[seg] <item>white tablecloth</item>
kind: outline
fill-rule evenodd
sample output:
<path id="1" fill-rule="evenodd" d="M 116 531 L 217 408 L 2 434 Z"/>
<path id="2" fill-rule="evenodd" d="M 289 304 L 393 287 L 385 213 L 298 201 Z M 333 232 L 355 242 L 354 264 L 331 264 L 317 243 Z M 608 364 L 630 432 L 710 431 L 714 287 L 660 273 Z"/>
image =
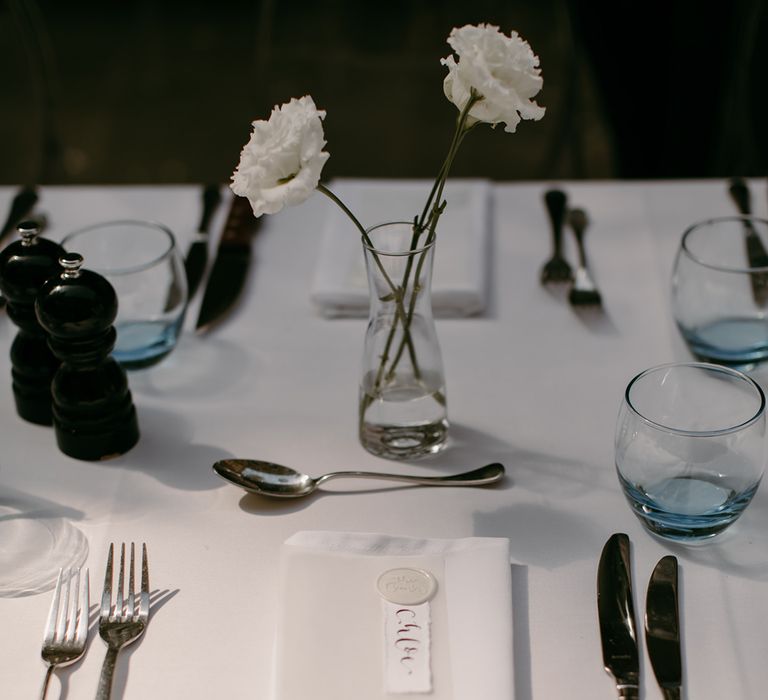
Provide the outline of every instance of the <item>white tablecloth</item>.
<path id="1" fill-rule="evenodd" d="M 0 318 L 0 488 L 47 499 L 49 511 L 66 514 L 88 538 L 94 602 L 98 596 L 109 542 L 147 541 L 155 605 L 147 634 L 118 660 L 117 695 L 128 700 L 267 699 L 272 660 L 278 554 L 281 543 L 298 530 L 348 530 L 420 537 L 508 536 L 513 560 L 513 603 L 515 700 L 616 697 L 602 665 L 595 596 L 596 566 L 603 543 L 614 531 L 628 532 L 633 544 L 636 608 L 641 615 L 648 577 L 658 558 L 672 551 L 680 559 L 685 681 L 689 698 L 763 700 L 768 682 L 768 490 L 763 486 L 744 517 L 716 542 L 695 549 L 669 545 L 649 536 L 630 512 L 620 492 L 613 466 L 613 425 L 626 381 L 645 366 L 688 357 L 668 313 L 668 281 L 675 247 L 684 228 L 695 220 L 733 212 L 722 181 L 665 183 L 563 183 L 572 204 L 586 207 L 592 222 L 586 242 L 606 307 L 603 318 L 575 313 L 564 298 L 538 285 L 539 268 L 550 250 L 549 225 L 541 197 L 549 183 L 504 184 L 494 187 L 491 297 L 488 311 L 478 318 L 437 321 L 447 377 L 451 448 L 432 460 L 400 465 L 368 455 L 356 438 L 357 363 L 366 321 L 321 319 L 309 299 L 323 218 L 332 204 L 320 195 L 268 219 L 254 242 L 253 269 L 240 307 L 209 337 L 184 336 L 177 350 L 157 367 L 129 375 L 142 433 L 141 442 L 125 456 L 103 463 L 77 462 L 56 450 L 53 430 L 19 420 L 13 407 L 8 349 L 16 327 Z M 366 489 L 358 494 L 326 492 L 301 501 L 272 501 L 245 494 L 212 475 L 211 463 L 231 456 L 260 458 L 299 467 L 313 474 L 348 468 L 448 473 L 499 460 L 508 467 L 508 483 L 496 489 L 379 489 L 375 482 L 331 484 L 336 489 Z M 109 188 L 49 187 L 41 191 L 41 207 L 51 221 L 47 236 L 57 240 L 75 227 L 110 218 L 135 217 L 160 220 L 172 227 L 185 249 L 199 216 L 199 191 L 193 187 Z M 45 670 L 38 653 L 51 593 L 0 600 L 0 695 L 6 700 L 36 697 Z M 96 634 L 82 663 L 61 672 L 71 699 L 93 697 L 105 647 Z M 662 697 L 641 649 L 646 699 Z M 0 211 L 6 213 L 14 188 L 0 188 Z M 765 198 L 753 197 L 757 213 L 765 214 Z M 195 320 L 199 297 L 191 304 L 187 326 Z M 218 231 L 225 215 L 223 206 L 213 224 Z"/>

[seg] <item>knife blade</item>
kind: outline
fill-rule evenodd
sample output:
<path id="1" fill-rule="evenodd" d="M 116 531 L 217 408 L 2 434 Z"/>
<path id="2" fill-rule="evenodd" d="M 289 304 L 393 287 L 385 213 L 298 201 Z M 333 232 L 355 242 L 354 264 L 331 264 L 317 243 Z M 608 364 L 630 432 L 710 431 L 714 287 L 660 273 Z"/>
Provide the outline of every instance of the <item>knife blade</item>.
<path id="1" fill-rule="evenodd" d="M 614 533 L 605 544 L 599 561 L 597 581 L 597 604 L 604 665 L 607 672 L 614 677 L 619 699 L 636 700 L 639 696 L 639 661 L 631 579 L 629 537 L 623 533 Z"/>
<path id="2" fill-rule="evenodd" d="M 225 317 L 234 307 L 244 285 L 251 259 L 251 241 L 262 220 L 254 216 L 249 202 L 246 198 L 234 196 L 219 243 L 215 260 L 207 282 L 196 325 L 196 332 L 202 333 L 206 332 Z"/>
<path id="3" fill-rule="evenodd" d="M 208 257 L 208 239 L 211 220 L 221 200 L 220 188 L 218 184 L 209 184 L 204 187 L 202 197 L 203 205 L 201 218 L 196 235 L 188 251 L 185 261 L 185 268 L 188 290 L 188 298 L 191 299 L 194 295 L 202 278 L 207 265 Z"/>
<path id="4" fill-rule="evenodd" d="M 748 221 L 744 221 L 744 238 L 747 257 L 750 268 L 768 268 L 768 253 L 753 225 Z M 751 206 L 749 188 L 744 178 L 734 177 L 729 180 L 729 193 L 742 216 L 751 216 Z M 750 276 L 753 297 L 757 305 L 762 307 L 768 304 L 768 273 L 753 272 Z"/>
<path id="5" fill-rule="evenodd" d="M 666 700 L 679 700 L 682 680 L 678 601 L 678 563 L 675 556 L 669 555 L 662 558 L 657 564 L 651 576 L 647 590 L 645 622 L 646 642 L 650 661 L 658 683 Z"/>
<path id="6" fill-rule="evenodd" d="M 0 232 L 0 241 L 7 237 L 10 233 L 16 231 L 16 227 L 19 222 L 28 217 L 29 214 L 38 200 L 38 195 L 36 189 L 30 186 L 20 188 L 12 200 L 7 218 Z"/>

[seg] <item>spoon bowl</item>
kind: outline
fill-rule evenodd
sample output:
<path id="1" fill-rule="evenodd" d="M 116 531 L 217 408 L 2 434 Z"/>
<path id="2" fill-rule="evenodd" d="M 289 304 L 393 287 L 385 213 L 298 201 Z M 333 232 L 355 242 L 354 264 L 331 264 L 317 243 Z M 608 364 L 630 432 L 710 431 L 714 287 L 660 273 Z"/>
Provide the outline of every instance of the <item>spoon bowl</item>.
<path id="1" fill-rule="evenodd" d="M 418 485 L 439 486 L 479 486 L 491 484 L 499 481 L 505 473 L 504 467 L 498 463 L 493 463 L 472 471 L 446 476 L 432 477 L 357 471 L 333 472 L 314 478 L 285 466 L 261 460 L 237 459 L 224 459 L 216 462 L 213 466 L 215 473 L 224 479 L 252 493 L 283 498 L 294 498 L 310 495 L 323 483 L 333 478 L 343 477 L 377 479 L 405 482 Z"/>

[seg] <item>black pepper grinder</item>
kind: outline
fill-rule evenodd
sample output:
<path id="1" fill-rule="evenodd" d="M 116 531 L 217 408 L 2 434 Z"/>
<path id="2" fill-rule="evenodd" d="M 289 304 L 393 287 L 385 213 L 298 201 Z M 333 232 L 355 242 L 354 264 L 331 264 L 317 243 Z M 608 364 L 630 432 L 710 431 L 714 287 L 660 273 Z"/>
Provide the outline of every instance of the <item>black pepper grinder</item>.
<path id="1" fill-rule="evenodd" d="M 113 324 L 117 312 L 117 297 L 114 289 L 105 278 L 92 271 L 81 269 L 83 257 L 76 253 L 65 253 L 58 259 L 63 271 L 44 284 L 37 298 L 36 311 L 39 323 L 48 334 L 50 348 L 61 363 L 52 382 L 53 419 L 58 446 L 66 455 L 85 460 L 102 460 L 122 454 L 135 445 L 139 438 L 137 418 L 125 372 L 110 355 L 117 337 Z"/>
<path id="2" fill-rule="evenodd" d="M 51 394 L 51 381 L 60 364 L 49 348 L 46 336 L 36 317 L 34 303 L 39 291 L 46 280 L 60 273 L 59 259 L 65 251 L 61 246 L 49 240 L 39 237 L 40 229 L 35 221 L 22 221 L 17 228 L 22 240 L 14 241 L 0 252 L 0 290 L 7 301 L 8 316 L 20 328 L 11 346 L 12 384 L 17 412 L 24 419 L 33 423 L 45 425 L 52 425 Z"/>

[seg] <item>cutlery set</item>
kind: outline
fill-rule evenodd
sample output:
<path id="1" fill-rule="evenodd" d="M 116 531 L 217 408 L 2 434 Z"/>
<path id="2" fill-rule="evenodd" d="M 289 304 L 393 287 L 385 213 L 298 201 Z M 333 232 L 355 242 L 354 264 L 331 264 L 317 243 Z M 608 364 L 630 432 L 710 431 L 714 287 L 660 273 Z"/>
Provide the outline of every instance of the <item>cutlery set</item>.
<path id="1" fill-rule="evenodd" d="M 629 537 L 625 534 L 618 532 L 609 538 L 603 549 L 598 567 L 597 584 L 597 604 L 604 664 L 606 671 L 614 677 L 619 699 L 636 700 L 640 697 L 640 682 L 638 632 L 635 620 L 631 574 Z M 646 597 L 645 628 L 646 646 L 653 671 L 666 700 L 679 700 L 682 681 L 682 668 L 680 644 L 677 559 L 672 555 L 661 558 L 650 577 Z"/>
<path id="2" fill-rule="evenodd" d="M 585 210 L 578 208 L 569 209 L 565 192 L 558 189 L 550 189 L 544 193 L 545 206 L 550 219 L 552 240 L 552 254 L 542 267 L 540 275 L 541 283 L 546 286 L 570 285 L 568 300 L 575 307 L 600 307 L 602 303 L 601 295 L 595 283 L 588 264 L 584 240 L 589 221 Z M 748 263 L 751 268 L 768 268 L 768 251 L 750 222 L 744 221 L 744 242 Z M 740 214 L 746 217 L 752 215 L 750 192 L 746 180 L 738 176 L 728 180 L 728 191 Z M 757 305 L 762 307 L 768 304 L 768 273 L 755 272 L 751 276 L 752 292 Z M 578 260 L 575 271 L 563 254 L 563 229 L 566 224 L 572 229 L 577 248 Z"/>
<path id="3" fill-rule="evenodd" d="M 95 700 L 108 700 L 111 696 L 113 678 L 118 652 L 124 647 L 138 639 L 145 632 L 149 619 L 149 584 L 147 551 L 146 544 L 142 544 L 142 559 L 140 573 L 140 589 L 136 591 L 136 559 L 135 546 L 131 542 L 126 577 L 126 547 L 124 543 L 120 546 L 120 559 L 117 585 L 113 599 L 114 543 L 109 546 L 99 620 L 99 634 L 107 645 L 107 651 L 102 667 Z M 45 630 L 41 654 L 43 659 L 48 665 L 40 698 L 45 700 L 50 678 L 56 666 L 73 663 L 83 656 L 86 650 L 89 624 L 89 570 L 60 570 Z"/>
<path id="4" fill-rule="evenodd" d="M 206 333 L 232 310 L 244 286 L 251 260 L 251 241 L 261 222 L 254 216 L 247 198 L 233 197 L 218 244 L 217 252 L 208 276 L 195 327 L 197 333 Z M 192 300 L 205 274 L 209 260 L 208 250 L 211 222 L 222 199 L 219 184 L 210 184 L 203 187 L 201 219 L 195 236 L 189 248 L 184 261 L 188 290 L 188 299 Z"/>
<path id="5" fill-rule="evenodd" d="M 601 307 L 602 299 L 589 269 L 584 240 L 589 221 L 585 210 L 581 208 L 568 209 L 567 196 L 562 190 L 552 189 L 545 192 L 544 199 L 546 208 L 550 218 L 552 238 L 552 254 L 542 267 L 540 275 L 541 283 L 546 286 L 570 285 L 568 299 L 573 307 Z M 572 228 L 578 251 L 578 262 L 575 272 L 563 253 L 563 228 L 566 223 Z"/>

